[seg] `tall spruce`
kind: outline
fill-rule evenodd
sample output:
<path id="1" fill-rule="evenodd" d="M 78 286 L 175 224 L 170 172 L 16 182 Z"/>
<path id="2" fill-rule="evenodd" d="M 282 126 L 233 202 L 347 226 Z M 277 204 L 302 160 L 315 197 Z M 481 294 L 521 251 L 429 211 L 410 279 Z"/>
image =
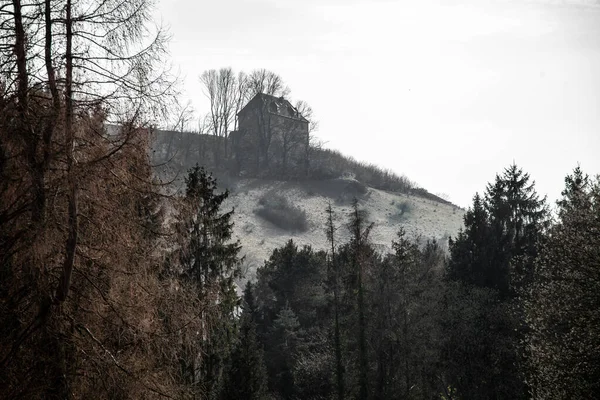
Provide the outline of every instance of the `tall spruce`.
<path id="1" fill-rule="evenodd" d="M 229 195 L 228 190 L 218 194 L 216 178 L 197 165 L 190 170 L 186 179 L 186 190 L 184 214 L 182 224 L 183 233 L 187 238 L 187 244 L 180 250 L 180 263 L 183 276 L 194 282 L 198 287 L 200 297 L 211 300 L 216 306 L 210 310 L 201 311 L 207 331 L 202 339 L 205 355 L 200 366 L 195 366 L 197 354 L 188 355 L 189 359 L 182 361 L 188 382 L 201 386 L 210 398 L 215 398 L 221 389 L 224 369 L 230 355 L 237 332 L 235 312 L 239 300 L 236 292 L 234 279 L 240 275 L 240 242 L 231 242 L 233 224 L 231 220 L 234 211 L 221 212 L 221 205 Z"/>
<path id="2" fill-rule="evenodd" d="M 180 259 L 184 275 L 193 280 L 202 287 L 218 282 L 228 284 L 232 283 L 233 278 L 239 275 L 240 252 L 241 246 L 238 242 L 231 242 L 233 226 L 232 218 L 234 211 L 221 212 L 222 203 L 229 197 L 229 191 L 218 193 L 217 183 L 215 178 L 202 167 L 196 165 L 189 172 L 185 180 L 186 186 L 186 194 L 185 201 L 191 215 L 186 221 L 185 228 L 189 236 L 189 245 L 181 254 Z"/>
<path id="3" fill-rule="evenodd" d="M 359 208 L 358 200 L 354 198 L 348 224 L 348 228 L 350 232 L 351 236 L 350 246 L 352 250 L 351 262 L 352 264 L 351 268 L 356 280 L 355 292 L 356 290 L 357 318 L 358 348 L 358 387 L 359 385 L 358 399 L 363 400 L 369 398 L 369 380 L 368 378 L 369 366 L 367 342 L 366 299 L 365 271 L 369 259 L 368 255 L 369 247 L 369 236 L 372 229 L 373 225 L 367 223 L 365 211 Z"/>
<path id="4" fill-rule="evenodd" d="M 375 279 L 375 287 L 373 293 L 373 315 L 374 321 L 370 338 L 376 353 L 376 375 L 374 391 L 374 399 L 381 399 L 392 398 L 396 393 L 408 398 L 411 387 L 411 371 L 409 354 L 410 348 L 408 332 L 409 328 L 409 275 L 416 270 L 419 257 L 419 251 L 417 246 L 406 238 L 405 231 L 401 228 L 392 244 L 393 253 L 387 256 L 379 267 Z"/>
<path id="5" fill-rule="evenodd" d="M 336 386 L 337 396 L 338 400 L 343 400 L 345 396 L 344 375 L 344 370 L 342 358 L 342 351 L 339 315 L 339 267 L 336 256 L 336 243 L 335 238 L 336 228 L 334 222 L 334 214 L 330 202 L 326 210 L 327 215 L 326 236 L 330 246 L 329 265 L 329 285 L 333 290 L 334 336 L 335 366 Z"/>
<path id="6" fill-rule="evenodd" d="M 374 351 L 371 357 L 372 373 L 374 384 L 373 399 L 416 398 L 429 398 L 438 397 L 441 391 L 445 389 L 439 382 L 439 320 L 442 294 L 441 281 L 444 259 L 443 252 L 435 240 L 426 242 L 422 249 L 414 242 L 408 239 L 406 232 L 401 227 L 392 243 L 392 251 L 377 266 L 371 286 L 370 313 L 372 320 L 369 326 L 369 342 Z"/>
<path id="7" fill-rule="evenodd" d="M 464 221 L 465 229 L 459 231 L 456 239 L 450 238 L 449 247 L 451 256 L 447 268 L 448 277 L 453 280 L 480 287 L 495 287 L 495 273 L 489 257 L 490 236 L 489 217 L 484 205 L 483 200 L 479 194 L 476 194 L 473 199 L 473 206 L 464 214 Z"/>
<path id="8" fill-rule="evenodd" d="M 490 254 L 493 258 L 494 286 L 503 295 L 515 294 L 516 290 L 530 278 L 532 267 L 531 262 L 536 255 L 542 236 L 549 224 L 549 213 L 545 198 L 540 199 L 535 190 L 534 182 L 530 182 L 530 176 L 514 164 L 504 170 L 503 175 L 497 175 L 494 184 L 489 184 L 486 190 L 485 206 L 489 216 L 492 243 Z"/>
<path id="9" fill-rule="evenodd" d="M 593 182 L 577 167 L 574 172 L 565 178 L 565 187 L 558 205 L 558 223 L 551 228 L 548 239 L 535 262 L 535 272 L 533 282 L 526 296 L 525 313 L 530 330 L 526 337 L 530 372 L 531 394 L 534 399 L 549 399 L 596 398 L 600 388 L 600 312 L 600 221 L 600 178 Z"/>
<path id="10" fill-rule="evenodd" d="M 525 398 L 527 393 L 523 367 L 523 352 L 522 343 L 526 329 L 519 295 L 524 291 L 532 276 L 532 264 L 548 224 L 548 211 L 544 199 L 540 199 L 529 176 L 514 164 L 495 177 L 494 183 L 487 185 L 484 200 L 475 195 L 473 207 L 464 215 L 465 230 L 459 233 L 457 239 L 450 241 L 451 258 L 448 264 L 447 277 L 465 287 L 457 289 L 463 296 L 450 295 L 448 299 L 465 303 L 476 314 L 495 315 L 493 320 L 483 319 L 461 318 L 457 321 L 448 321 L 446 328 L 449 332 L 446 349 L 449 374 L 455 377 L 455 385 L 465 398 Z M 462 353 L 452 349 L 460 349 L 465 341 L 479 344 L 477 348 L 486 350 L 474 363 L 467 363 L 462 370 L 456 372 L 455 367 L 466 361 L 462 357 L 470 357 L 468 349 Z M 465 310 L 461 306 L 448 303 L 449 310 Z M 468 335 L 478 335 L 470 339 Z"/>
<path id="11" fill-rule="evenodd" d="M 326 397 L 331 393 L 330 385 L 322 379 L 329 376 L 331 363 L 329 345 L 321 343 L 329 321 L 324 317 L 327 313 L 327 305 L 323 282 L 326 277 L 326 253 L 313 251 L 308 245 L 299 249 L 290 239 L 283 247 L 274 250 L 268 261 L 257 272 L 256 298 L 260 312 L 258 331 L 260 340 L 265 349 L 265 357 L 269 379 L 269 390 L 278 397 L 283 399 Z"/>
<path id="12" fill-rule="evenodd" d="M 265 398 L 267 391 L 267 375 L 264 360 L 264 353 L 257 337 L 256 327 L 258 311 L 253 292 L 254 286 L 249 282 L 244 291 L 242 311 L 240 318 L 239 338 L 232 354 L 223 388 L 222 400 L 260 400 Z"/>

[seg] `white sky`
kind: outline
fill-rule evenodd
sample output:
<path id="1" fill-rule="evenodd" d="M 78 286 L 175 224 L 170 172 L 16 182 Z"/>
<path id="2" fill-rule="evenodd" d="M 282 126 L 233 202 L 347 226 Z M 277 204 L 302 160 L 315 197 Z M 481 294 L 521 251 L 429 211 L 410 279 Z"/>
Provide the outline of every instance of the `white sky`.
<path id="1" fill-rule="evenodd" d="M 514 161 L 534 178 L 538 192 L 554 203 L 563 187 L 563 179 L 578 163 L 589 175 L 600 173 L 600 7 L 586 5 L 595 0 L 306 0 L 160 0 L 157 16 L 170 28 L 172 63 L 184 80 L 184 98 L 190 99 L 198 115 L 209 111 L 198 77 L 204 70 L 231 66 L 235 71 L 265 68 L 280 74 L 291 89 L 292 100 L 305 100 L 311 105 L 320 124 L 317 134 L 330 148 L 405 175 L 433 193 L 446 193 L 457 205 L 468 206 L 476 191 L 482 192 L 486 183 Z"/>

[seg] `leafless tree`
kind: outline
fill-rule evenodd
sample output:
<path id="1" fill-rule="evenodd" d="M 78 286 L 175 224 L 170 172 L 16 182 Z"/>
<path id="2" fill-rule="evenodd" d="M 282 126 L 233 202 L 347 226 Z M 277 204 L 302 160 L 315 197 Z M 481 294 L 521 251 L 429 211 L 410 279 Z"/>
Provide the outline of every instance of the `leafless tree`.
<path id="1" fill-rule="evenodd" d="M 311 106 L 305 101 L 300 100 L 295 103 L 295 107 L 299 114 L 309 121 L 308 129 L 309 133 L 315 132 L 318 128 L 319 124 L 317 120 L 315 119 L 313 110 Z"/>
<path id="2" fill-rule="evenodd" d="M 299 132 L 295 124 L 283 122 L 271 113 L 266 102 L 258 102 L 253 111 L 256 125 L 251 138 L 248 132 L 239 131 L 238 114 L 246 104 L 258 94 L 263 94 L 278 97 L 289 96 L 290 90 L 279 75 L 265 69 L 257 69 L 248 74 L 243 71 L 236 75 L 231 68 L 223 68 L 219 70 L 207 70 L 201 74 L 200 79 L 210 103 L 209 122 L 210 131 L 214 137 L 213 145 L 215 164 L 218 168 L 220 160 L 228 161 L 230 151 L 234 151 L 239 170 L 241 166 L 241 140 L 254 142 L 251 151 L 254 155 L 256 172 L 270 170 L 272 154 L 277 153 L 284 176 L 288 173 L 290 154 L 302 151 L 305 172 L 307 173 L 309 166 L 311 135 L 318 127 L 311 108 L 306 102 L 300 101 L 296 103 L 295 116 L 304 116 L 308 121 L 308 136 Z M 229 131 L 236 131 L 237 136 L 234 145 L 235 149 L 230 149 Z"/>
<path id="3" fill-rule="evenodd" d="M 304 170 L 305 176 L 308 176 L 310 172 L 310 164 L 312 149 L 321 149 L 321 144 L 314 134 L 314 133 L 318 128 L 319 124 L 314 115 L 312 108 L 307 102 L 301 100 L 296 102 L 295 106 L 299 114 L 308 120 L 308 136 L 303 144 L 302 142 L 304 153 Z"/>
<path id="4" fill-rule="evenodd" d="M 235 104 L 235 117 L 234 130 L 238 131 L 238 115 L 239 111 L 243 108 L 248 100 L 249 84 L 249 80 L 248 76 L 244 71 L 240 71 L 237 77 L 237 86 Z"/>
<path id="5" fill-rule="evenodd" d="M 252 71 L 248 77 L 248 85 L 247 100 L 253 98 L 256 94 L 261 93 L 278 97 L 285 97 L 290 94 L 290 90 L 279 75 L 271 71 L 264 69 L 258 69 L 253 71 Z"/>
<path id="6" fill-rule="evenodd" d="M 194 110 L 189 100 L 183 107 L 179 107 L 179 111 L 174 126 L 173 130 L 178 131 L 181 136 L 182 144 L 184 149 L 184 153 L 182 162 L 184 166 L 188 165 L 189 156 L 195 140 L 193 139 L 197 138 L 197 134 L 190 129 L 191 123 L 194 116 Z"/>
<path id="7" fill-rule="evenodd" d="M 194 111 L 190 101 L 183 105 L 176 102 L 174 108 L 174 117 L 170 123 L 168 131 L 164 133 L 167 144 L 166 154 L 163 162 L 168 162 L 176 156 L 173 154 L 174 142 L 183 140 L 183 133 L 189 131 L 190 124 L 193 119 Z M 185 148 L 185 158 L 187 158 L 190 147 L 184 144 L 176 146 L 176 149 L 183 147 Z"/>
<path id="8" fill-rule="evenodd" d="M 211 131 L 215 137 L 215 160 L 218 164 L 221 157 L 220 149 L 223 148 L 223 157 L 226 161 L 228 154 L 227 140 L 230 129 L 235 120 L 235 114 L 239 96 L 237 92 L 239 88 L 238 82 L 236 76 L 231 68 L 223 68 L 219 70 L 209 70 L 204 72 L 200 78 L 205 87 L 205 94 L 208 98 L 210 102 Z"/>

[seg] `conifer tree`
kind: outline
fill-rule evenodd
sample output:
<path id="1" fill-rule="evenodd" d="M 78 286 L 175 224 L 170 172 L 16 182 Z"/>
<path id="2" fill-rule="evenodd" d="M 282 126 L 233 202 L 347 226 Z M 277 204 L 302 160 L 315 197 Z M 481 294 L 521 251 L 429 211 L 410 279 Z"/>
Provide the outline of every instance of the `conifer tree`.
<path id="1" fill-rule="evenodd" d="M 201 167 L 197 165 L 190 170 L 186 180 L 186 193 L 185 202 L 190 216 L 184 223 L 184 228 L 189 236 L 189 244 L 181 253 L 180 259 L 184 275 L 193 280 L 202 287 L 221 281 L 227 284 L 231 283 L 232 279 L 239 274 L 239 252 L 241 248 L 239 242 L 231 242 L 233 224 L 231 220 L 234 211 L 221 212 L 220 208 L 229 195 L 228 190 L 217 194 L 217 181 Z"/>
<path id="2" fill-rule="evenodd" d="M 501 295 L 514 295 L 519 286 L 526 282 L 531 273 L 531 262 L 536 255 L 538 246 L 544 232 L 548 228 L 549 216 L 545 198 L 540 199 L 534 188 L 534 182 L 530 182 L 530 176 L 514 164 L 504 170 L 501 176 L 497 175 L 494 184 L 489 184 L 486 190 L 485 206 L 489 216 L 492 243 L 490 254 L 493 258 L 493 285 L 500 291 Z"/>
<path id="3" fill-rule="evenodd" d="M 197 285 L 199 291 L 198 296 L 213 305 L 200 312 L 207 328 L 206 336 L 202 337 L 205 356 L 200 366 L 195 366 L 196 354 L 188 354 L 187 360 L 183 360 L 186 379 L 194 384 L 203 384 L 204 390 L 212 398 L 218 395 L 222 381 L 224 368 L 230 355 L 237 332 L 235 312 L 239 300 L 236 292 L 234 279 L 240 275 L 240 242 L 231 242 L 233 224 L 231 220 L 234 211 L 221 212 L 222 203 L 229 195 L 228 191 L 217 193 L 216 179 L 197 165 L 190 170 L 186 180 L 186 195 L 184 201 L 184 207 L 180 216 L 180 228 L 186 241 L 180 250 L 179 258 L 182 275 Z M 201 382 L 196 382 L 199 374 Z"/>
<path id="4" fill-rule="evenodd" d="M 294 359 L 300 339 L 301 331 L 300 324 L 296 315 L 290 307 L 284 307 L 277 315 L 273 323 L 272 330 L 271 339 L 277 347 L 270 353 L 271 357 L 276 359 L 279 368 L 275 375 L 277 384 L 275 388 L 278 393 L 285 399 L 293 399 L 296 391 L 294 383 L 293 368 L 294 370 Z"/>
<path id="5" fill-rule="evenodd" d="M 418 247 L 406 238 L 404 230 L 400 228 L 396 239 L 392 243 L 393 254 L 389 255 L 381 264 L 376 273 L 372 307 L 374 321 L 370 337 L 376 352 L 376 375 L 374 393 L 376 399 L 390 398 L 393 393 L 401 393 L 406 396 L 410 388 L 410 372 L 407 342 L 408 338 L 407 331 L 409 327 L 408 314 L 409 287 L 410 275 L 416 271 L 419 255 Z"/>
<path id="6" fill-rule="evenodd" d="M 256 319 L 258 311 L 255 302 L 253 291 L 254 286 L 249 282 L 245 288 L 242 309 L 242 313 L 240 319 L 239 338 L 231 357 L 231 360 L 228 367 L 228 372 L 223 389 L 223 400 L 260 400 L 265 398 L 267 386 L 267 379 L 266 368 L 264 362 L 264 352 L 257 338 L 256 325 Z"/>
<path id="7" fill-rule="evenodd" d="M 492 266 L 488 257 L 489 235 L 490 237 L 489 217 L 484 205 L 483 200 L 477 192 L 473 199 L 473 206 L 465 213 L 464 220 L 465 229 L 459 231 L 456 239 L 450 238 L 449 246 L 451 255 L 447 268 L 448 278 L 468 284 L 475 285 L 481 287 L 493 287 L 494 285 Z"/>
<path id="8" fill-rule="evenodd" d="M 600 224 L 600 178 L 593 182 L 577 167 L 572 175 L 566 177 L 562 198 L 558 203 L 558 223 L 551 228 L 548 239 L 535 262 L 535 272 L 533 282 L 526 296 L 525 313 L 530 330 L 526 338 L 532 398 L 540 399 L 596 398 L 600 387 L 600 312 Z"/>
<path id="9" fill-rule="evenodd" d="M 326 234 L 330 247 L 331 252 L 329 255 L 329 278 L 328 282 L 333 291 L 334 337 L 335 364 L 336 386 L 337 396 L 338 400 L 343 400 L 345 396 L 344 375 L 344 370 L 342 358 L 342 350 L 340 326 L 340 318 L 339 273 L 339 265 L 336 256 L 336 245 L 335 238 L 336 228 L 334 222 L 334 214 L 330 203 L 326 210 L 327 215 Z"/>
<path id="10" fill-rule="evenodd" d="M 488 398 L 499 395 L 509 398 L 524 398 L 527 390 L 523 373 L 522 344 L 525 328 L 522 310 L 518 297 L 531 280 L 533 262 L 548 224 L 548 212 L 544 199 L 540 199 L 529 176 L 513 164 L 497 175 L 493 184 L 488 184 L 484 199 L 475 195 L 473 207 L 465 214 L 465 230 L 461 232 L 456 240 L 450 241 L 451 258 L 448 265 L 447 277 L 462 286 L 456 290 L 464 295 L 447 297 L 467 304 L 474 314 L 489 312 L 485 318 L 476 319 L 460 317 L 458 321 L 448 321 L 447 355 L 452 354 L 456 357 L 470 357 L 468 348 L 464 353 L 449 350 L 451 348 L 460 349 L 465 340 L 479 344 L 474 348 L 485 349 L 476 362 L 466 364 L 462 371 L 456 371 L 454 365 L 465 364 L 463 359 L 448 359 L 449 370 L 457 379 L 456 384 L 464 396 Z M 459 306 L 448 303 L 450 309 L 462 310 Z M 493 320 L 488 321 L 488 317 L 494 315 Z"/>
<path id="11" fill-rule="evenodd" d="M 314 384 L 317 371 L 327 371 L 327 348 L 318 348 L 317 343 L 321 337 L 320 333 L 327 321 L 322 318 L 327 307 L 323 286 L 326 270 L 325 252 L 314 252 L 308 245 L 300 249 L 290 240 L 283 247 L 274 250 L 270 258 L 257 272 L 257 303 L 260 309 L 259 327 L 258 332 L 265 349 L 267 369 L 269 376 L 269 387 L 272 392 L 283 398 L 291 398 L 324 389 L 320 388 L 299 386 Z M 298 369 L 298 361 L 306 361 L 310 358 L 312 371 L 302 368 Z M 296 375 L 302 375 L 300 380 L 296 381 Z"/>
<path id="12" fill-rule="evenodd" d="M 374 224 L 367 224 L 365 211 L 360 209 L 358 204 L 358 200 L 354 198 L 348 226 L 351 236 L 350 246 L 352 250 L 351 262 L 356 281 L 357 328 L 358 338 L 358 384 L 359 388 L 358 399 L 363 400 L 368 398 L 369 394 L 368 365 L 367 330 L 366 311 L 367 313 L 365 272 L 368 260 L 369 244 L 369 234 Z"/>

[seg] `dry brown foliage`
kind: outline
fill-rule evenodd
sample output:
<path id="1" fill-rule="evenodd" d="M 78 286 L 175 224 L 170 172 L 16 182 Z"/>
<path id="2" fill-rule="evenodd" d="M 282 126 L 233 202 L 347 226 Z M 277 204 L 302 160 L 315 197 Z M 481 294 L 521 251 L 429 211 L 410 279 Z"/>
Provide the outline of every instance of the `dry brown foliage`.
<path id="1" fill-rule="evenodd" d="M 67 230 L 67 181 L 58 131 L 53 146 L 53 157 L 46 174 L 46 217 L 42 224 L 31 224 L 31 178 L 18 136 L 11 135 L 9 118 L 2 124 L 0 132 L 1 163 L 0 206 L 0 234 L 2 250 L 0 292 L 0 364 L 0 398 L 54 398 L 66 394 L 71 398 L 121 398 L 186 397 L 193 389 L 182 384 L 178 364 L 183 352 L 200 355 L 198 344 L 203 327 L 200 317 L 207 300 L 201 301 L 193 285 L 165 272 L 161 252 L 171 239 L 165 229 L 161 207 L 165 200 L 151 181 L 146 130 L 126 127 L 114 138 L 104 132 L 102 111 L 96 110 L 86 115 L 79 115 L 76 122 L 75 171 L 79 192 L 79 238 L 69 296 L 63 303 L 53 304 L 52 299 L 59 281 Z"/>

